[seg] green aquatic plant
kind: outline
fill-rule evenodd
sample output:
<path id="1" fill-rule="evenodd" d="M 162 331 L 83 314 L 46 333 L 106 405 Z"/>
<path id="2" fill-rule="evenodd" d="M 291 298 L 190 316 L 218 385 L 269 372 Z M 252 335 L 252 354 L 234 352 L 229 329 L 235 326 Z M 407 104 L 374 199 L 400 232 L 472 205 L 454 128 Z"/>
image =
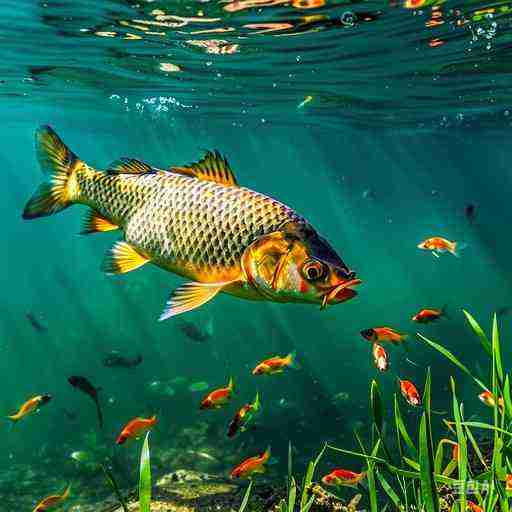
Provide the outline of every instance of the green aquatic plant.
<path id="1" fill-rule="evenodd" d="M 244 497 L 241 504 L 239 508 L 239 512 L 244 512 L 247 506 L 250 496 L 252 489 L 253 483 L 252 479 L 248 486 L 244 495 Z"/>
<path id="2" fill-rule="evenodd" d="M 111 470 L 107 465 L 102 463 L 100 466 L 103 472 L 108 485 L 112 490 L 116 496 L 119 501 L 124 512 L 128 512 L 128 508 L 125 500 L 122 494 L 115 478 Z"/>
<path id="3" fill-rule="evenodd" d="M 479 510 L 486 512 L 509 512 L 511 492 L 506 489 L 505 483 L 508 474 L 512 473 L 512 409 L 510 373 L 505 372 L 502 361 L 500 339 L 496 316 L 492 323 L 492 333 L 490 341 L 478 322 L 468 312 L 463 311 L 468 323 L 489 358 L 490 377 L 487 385 L 479 378 L 449 350 L 442 345 L 419 334 L 419 338 L 450 361 L 480 387 L 489 399 L 489 404 L 493 409 L 493 422 L 467 421 L 463 405 L 458 398 L 455 378 L 450 378 L 452 405 L 451 420 L 443 420 L 454 439 L 434 439 L 432 426 L 433 414 L 431 407 L 431 376 L 428 368 L 424 387 L 422 412 L 419 416 L 415 436 L 406 427 L 398 398 L 395 393 L 393 404 L 394 446 L 388 446 L 389 441 L 383 434 L 384 410 L 383 401 L 377 381 L 373 381 L 370 388 L 371 424 L 369 447 L 365 446 L 358 433 L 354 433 L 361 451 L 352 451 L 330 446 L 330 450 L 362 458 L 367 464 L 368 493 L 371 512 L 378 512 L 389 506 L 402 512 L 424 511 L 429 512 Z M 476 434 L 478 430 L 492 433 L 491 448 L 486 451 Z M 445 466 L 445 445 L 452 445 L 452 456 Z"/>
<path id="4" fill-rule="evenodd" d="M 139 485 L 139 512 L 150 512 L 151 504 L 151 474 L 150 461 L 149 438 L 149 431 L 145 437 L 142 448 L 140 460 Z"/>

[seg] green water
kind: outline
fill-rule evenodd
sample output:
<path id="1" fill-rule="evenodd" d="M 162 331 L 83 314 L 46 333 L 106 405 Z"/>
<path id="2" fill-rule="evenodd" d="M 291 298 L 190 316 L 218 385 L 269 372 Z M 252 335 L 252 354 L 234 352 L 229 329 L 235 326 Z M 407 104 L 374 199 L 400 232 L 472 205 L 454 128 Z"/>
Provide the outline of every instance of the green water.
<path id="1" fill-rule="evenodd" d="M 398 375 L 423 387 L 426 366 L 432 367 L 434 409 L 442 411 L 449 407 L 448 378 L 459 373 L 414 337 L 417 330 L 443 343 L 484 376 L 483 359 L 460 312 L 466 308 L 487 326 L 492 312 L 511 305 L 510 240 L 512 176 L 510 171 L 509 76 L 489 63 L 495 54 L 503 69 L 511 63 L 498 54 L 510 37 L 505 23 L 491 50 L 475 60 L 489 66 L 486 75 L 463 75 L 463 52 L 435 57 L 446 66 L 457 64 L 473 101 L 467 106 L 430 81 L 428 107 L 400 94 L 420 76 L 423 93 L 429 87 L 417 61 L 406 54 L 408 83 L 400 83 L 399 70 L 383 78 L 385 60 L 375 57 L 368 72 L 385 89 L 390 83 L 400 109 L 388 98 L 378 99 L 366 90 L 367 107 L 345 109 L 339 101 L 345 76 L 341 67 L 326 79 L 298 78 L 286 87 L 287 68 L 272 58 L 259 69 L 251 53 L 233 56 L 200 54 L 177 44 L 169 50 L 154 43 L 130 48 L 132 60 L 142 59 L 140 83 L 127 72 L 128 55 L 119 56 L 119 40 L 97 47 L 91 39 L 73 37 L 69 24 L 87 25 L 91 16 L 109 30 L 108 9 L 128 10 L 129 2 L 107 2 L 92 15 L 84 3 L 20 7 L 24 26 L 13 23 L 17 7 L 9 2 L 5 5 L 6 62 L 11 64 L 0 90 L 2 119 L 0 159 L 6 183 L 1 192 L 3 228 L 0 274 L 4 296 L 0 325 L 1 416 L 14 413 L 25 400 L 37 394 L 51 393 L 53 401 L 12 428 L 2 421 L 0 510 L 28 510 L 41 498 L 73 483 L 72 506 L 94 502 L 111 494 L 94 465 L 78 464 L 69 455 L 84 449 L 98 462 L 108 457 L 123 489 L 136 483 L 140 443 L 114 448 L 114 442 L 123 425 L 134 416 L 157 414 L 160 420 L 151 437 L 156 477 L 183 467 L 227 476 L 234 464 L 271 446 L 277 463 L 270 467 L 268 478 L 283 481 L 289 440 L 295 445 L 297 470 L 326 442 L 353 449 L 353 428 L 365 433 L 369 421 L 368 398 L 370 380 L 377 378 L 390 409 Z M 206 148 L 226 154 L 240 184 L 272 196 L 293 207 L 321 233 L 362 280 L 357 298 L 321 312 L 317 306 L 243 301 L 224 294 L 183 318 L 203 329 L 211 323 L 212 335 L 205 343 L 192 340 L 181 330 L 178 319 L 156 322 L 170 294 L 183 280 L 151 265 L 120 277 L 105 276 L 99 269 L 105 253 L 119 237 L 111 233 L 78 237 L 84 207 L 74 206 L 61 214 L 28 222 L 21 219 L 22 208 L 42 178 L 34 152 L 34 131 L 40 124 L 51 124 L 77 155 L 100 170 L 122 155 L 138 158 L 160 168 L 196 161 Z M 359 330 L 386 324 L 412 335 L 406 347 L 390 347 L 391 370 L 380 375 L 372 364 L 370 344 L 359 335 Z M 188 390 L 191 384 L 205 380 L 211 389 L 225 385 L 232 375 L 239 391 L 231 406 L 219 411 L 198 411 L 204 392 Z M 230 441 L 225 428 L 238 406 L 253 400 L 256 390 L 261 394 L 262 413 L 253 429 Z M 250 372 L 261 359 L 295 350 L 302 368 L 274 377 L 253 377 Z M 460 258 L 444 254 L 438 259 L 416 247 L 421 240 L 436 235 L 468 243 Z M 170 83 L 143 66 L 167 50 L 176 62 L 184 54 L 183 73 Z M 70 375 L 84 375 L 97 387 L 105 418 L 104 431 L 99 431 L 93 401 L 67 384 Z M 352 7 L 383 10 L 382 19 L 409 27 L 408 38 L 414 39 L 410 10 L 390 10 L 373 2 Z M 490 412 L 477 400 L 477 388 L 460 379 L 467 415 L 485 419 Z M 447 305 L 448 318 L 426 326 L 414 324 L 410 317 L 423 307 Z M 102 360 L 113 349 L 127 357 L 144 356 L 136 369 L 106 368 Z M 329 35 L 329 47 L 346 44 L 346 32 L 336 43 L 328 29 L 302 36 L 301 56 Z M 339 466 L 360 470 L 360 461 L 330 454 L 323 459 L 321 472 Z M 222 77 L 201 84 L 199 67 L 211 58 Z M 28 83 L 29 65 L 55 67 L 40 82 Z M 509 357 L 510 315 L 501 315 L 505 357 Z M 323 100 L 297 110 L 297 105 L 312 91 Z M 319 73 L 326 63 L 311 49 L 315 62 L 302 64 Z M 415 426 L 418 410 L 404 407 L 408 423 Z M 476 218 L 470 223 L 464 212 L 468 204 L 476 205 Z M 372 37 L 384 39 L 385 25 L 376 25 Z M 262 36 L 257 46 L 282 44 Z M 266 86 L 276 79 L 283 97 Z M 28 312 L 39 320 L 42 331 L 30 324 Z M 292 47 L 288 37 L 282 49 L 299 54 Z M 156 99 L 141 107 L 141 97 Z M 61 19 L 65 30 L 56 31 Z"/>

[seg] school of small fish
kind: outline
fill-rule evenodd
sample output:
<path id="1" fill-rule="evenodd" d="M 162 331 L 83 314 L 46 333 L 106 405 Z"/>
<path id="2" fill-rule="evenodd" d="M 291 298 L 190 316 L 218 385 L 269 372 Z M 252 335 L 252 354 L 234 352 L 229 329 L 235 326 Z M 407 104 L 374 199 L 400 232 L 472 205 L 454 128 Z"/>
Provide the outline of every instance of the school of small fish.
<path id="1" fill-rule="evenodd" d="M 82 234 L 119 230 L 123 238 L 107 254 L 102 268 L 109 274 L 125 273 L 150 263 L 191 280 L 172 294 L 159 320 L 194 310 L 222 292 L 243 299 L 317 304 L 322 308 L 349 300 L 356 296 L 354 288 L 362 282 L 345 264 L 328 242 L 318 234 L 308 221 L 289 207 L 265 195 L 240 186 L 226 159 L 217 152 L 208 152 L 200 161 L 184 166 L 171 166 L 163 171 L 135 159 L 122 159 L 109 166 L 106 172 L 97 171 L 78 158 L 61 140 L 50 127 L 41 127 L 36 134 L 36 146 L 39 162 L 47 178 L 28 202 L 22 214 L 25 220 L 54 214 L 76 203 L 85 204 L 89 209 L 84 220 Z M 371 344 L 374 365 L 381 373 L 389 370 L 390 360 L 384 345 L 403 346 L 409 336 L 387 326 L 376 326 L 360 331 L 361 336 Z M 264 358 L 252 370 L 252 376 L 275 376 L 300 367 L 295 352 Z M 261 412 L 260 395 L 257 391 L 254 401 L 240 406 L 227 427 L 227 437 L 232 438 L 246 431 Z M 210 391 L 200 400 L 199 409 L 214 411 L 227 406 L 236 396 L 235 382 L 231 377 L 227 385 Z M 115 442 L 118 446 L 141 437 L 158 423 L 157 415 L 148 418 L 137 417 L 130 420 L 121 428 Z M 230 472 L 232 478 L 249 478 L 264 473 L 272 452 L 269 446 L 265 451 L 244 460 Z M 458 257 L 465 244 L 434 235 L 416 246 L 430 252 L 437 258 L 446 252 Z M 366 473 L 337 468 L 321 478 L 323 484 L 336 487 L 356 486 L 365 479 Z M 99 426 L 103 428 L 103 416 L 98 397 L 99 390 L 83 376 L 72 376 L 67 380 L 76 389 L 89 396 L 95 404 Z M 7 417 L 15 424 L 52 400 L 52 396 L 43 394 L 29 398 L 18 411 Z M 406 402 L 413 407 L 422 407 L 422 398 L 414 382 L 397 377 L 399 389 Z M 141 355 L 129 359 L 114 350 L 103 359 L 106 367 L 136 368 L 143 360 Z M 422 308 L 410 320 L 420 324 L 428 324 L 446 316 L 446 306 Z M 36 505 L 34 512 L 49 510 L 61 504 L 71 494 L 69 485 L 62 494 L 49 496 Z M 212 335 L 211 324 L 205 333 L 188 322 L 181 322 L 178 327 L 192 340 L 204 342 Z M 494 397 L 490 391 L 484 391 L 478 398 L 489 407 L 503 407 L 503 399 Z M 191 392 L 204 390 L 209 384 L 200 382 L 188 386 Z M 31 313 L 26 316 L 37 331 L 44 330 Z M 466 207 L 466 217 L 474 219 L 474 205 Z M 87 455 L 75 451 L 70 457 L 80 460 Z M 298 108 L 305 106 L 313 97 L 308 95 Z M 453 447 L 453 457 L 457 458 L 458 446 Z M 155 381 L 151 386 L 160 388 L 162 383 Z"/>

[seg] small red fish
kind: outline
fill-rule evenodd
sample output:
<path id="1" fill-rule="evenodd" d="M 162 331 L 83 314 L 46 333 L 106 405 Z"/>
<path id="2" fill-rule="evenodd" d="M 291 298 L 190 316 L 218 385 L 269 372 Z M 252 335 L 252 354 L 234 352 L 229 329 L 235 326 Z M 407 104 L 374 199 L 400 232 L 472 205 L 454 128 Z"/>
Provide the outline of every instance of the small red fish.
<path id="1" fill-rule="evenodd" d="M 417 407 L 421 405 L 421 398 L 419 393 L 415 385 L 411 381 L 398 379 L 399 380 L 400 388 L 402 395 L 407 402 L 411 405 Z"/>
<path id="2" fill-rule="evenodd" d="M 253 403 L 246 404 L 239 409 L 229 424 L 228 429 L 227 436 L 231 438 L 235 436 L 238 431 L 244 432 L 248 424 L 253 418 L 256 413 L 260 410 L 259 394 L 257 392 L 255 399 Z"/>
<path id="3" fill-rule="evenodd" d="M 33 411 L 38 409 L 43 405 L 47 403 L 52 399 L 51 395 L 46 394 L 44 395 L 38 395 L 26 401 L 20 408 L 17 413 L 6 417 L 14 422 L 19 421 Z"/>
<path id="4" fill-rule="evenodd" d="M 452 457 L 453 460 L 458 460 L 459 450 L 459 444 L 455 442 L 453 442 Z"/>
<path id="5" fill-rule="evenodd" d="M 372 352 L 375 366 L 379 371 L 384 372 L 389 368 L 388 354 L 382 346 L 376 343 L 373 344 Z"/>
<path id="6" fill-rule="evenodd" d="M 231 377 L 227 387 L 217 389 L 211 392 L 201 401 L 200 405 L 200 409 L 217 409 L 227 404 L 232 397 L 234 393 L 234 382 Z"/>
<path id="7" fill-rule="evenodd" d="M 459 256 L 459 252 L 464 248 L 465 248 L 466 244 L 458 242 L 448 240 L 442 237 L 433 237 L 427 239 L 422 242 L 416 246 L 420 249 L 433 251 L 432 252 L 434 256 L 438 257 L 439 253 L 449 252 L 455 256 Z"/>
<path id="8" fill-rule="evenodd" d="M 417 314 L 412 317 L 412 320 L 418 323 L 426 324 L 437 320 L 444 316 L 445 316 L 445 308 L 440 309 L 432 308 L 427 308 L 420 310 Z"/>
<path id="9" fill-rule="evenodd" d="M 264 473 L 266 470 L 265 464 L 269 461 L 271 452 L 269 446 L 264 453 L 260 455 L 251 457 L 247 459 L 233 469 L 231 473 L 231 478 L 251 478 L 255 474 L 259 474 Z"/>
<path id="10" fill-rule="evenodd" d="M 146 419 L 145 418 L 137 417 L 128 422 L 122 430 L 117 439 L 116 444 L 120 445 L 125 443 L 129 439 L 135 439 L 140 437 L 149 430 L 157 423 L 157 419 L 155 415 L 151 417 Z"/>
<path id="11" fill-rule="evenodd" d="M 69 497 L 70 489 L 69 484 L 64 491 L 62 495 L 52 495 L 45 498 L 40 502 L 36 506 L 33 510 L 33 512 L 44 512 L 49 510 L 58 506 Z"/>
<path id="12" fill-rule="evenodd" d="M 486 405 L 490 407 L 495 407 L 496 405 L 496 401 L 494 396 L 491 391 L 487 390 L 478 395 L 478 398 Z M 500 408 L 504 408 L 504 403 L 503 398 L 500 397 L 498 400 L 498 404 Z"/>
<path id="13" fill-rule="evenodd" d="M 473 502 L 471 501 L 467 501 L 467 505 L 470 512 L 484 512 L 482 508 Z"/>
<path id="14" fill-rule="evenodd" d="M 330 473 L 326 475 L 322 478 L 322 482 L 326 485 L 339 487 L 342 486 L 348 486 L 352 487 L 357 486 L 359 482 L 363 480 L 366 476 L 366 472 L 357 473 L 349 470 L 341 469 L 335 469 Z"/>
<path id="15" fill-rule="evenodd" d="M 506 485 L 506 491 L 512 491 L 512 474 L 507 474 L 506 477 L 506 481 L 505 479 Z"/>
<path id="16" fill-rule="evenodd" d="M 296 361 L 296 354 L 297 353 L 293 352 L 284 357 L 280 357 L 278 356 L 267 359 L 257 365 L 252 372 L 253 375 L 272 375 L 276 374 L 283 373 L 285 368 L 289 367 L 294 368 L 298 368 L 298 365 Z"/>
<path id="17" fill-rule="evenodd" d="M 401 343 L 407 339 L 408 335 L 400 333 L 393 329 L 389 327 L 377 327 L 360 331 L 360 334 L 366 339 L 374 343 L 379 342 L 390 342 L 396 345 L 397 344 Z"/>

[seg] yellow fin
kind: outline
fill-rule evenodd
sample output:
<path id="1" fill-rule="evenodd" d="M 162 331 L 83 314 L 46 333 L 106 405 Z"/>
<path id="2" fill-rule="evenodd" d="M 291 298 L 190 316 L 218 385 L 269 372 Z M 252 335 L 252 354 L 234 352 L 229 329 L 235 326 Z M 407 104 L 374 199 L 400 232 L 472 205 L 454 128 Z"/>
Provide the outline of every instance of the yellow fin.
<path id="1" fill-rule="evenodd" d="M 36 131 L 36 148 L 38 161 L 46 179 L 38 188 L 26 205 L 22 215 L 23 219 L 31 219 L 50 215 L 60 211 L 72 204 L 73 200 L 73 176 L 75 171 L 82 163 L 78 158 L 62 141 L 52 128 L 48 126 L 43 126 Z"/>
<path id="2" fill-rule="evenodd" d="M 136 269 L 148 262 L 150 260 L 136 251 L 130 244 L 124 241 L 118 241 L 107 254 L 102 266 L 102 270 L 109 274 L 122 274 Z"/>
<path id="3" fill-rule="evenodd" d="M 139 160 L 135 159 L 125 158 L 121 158 L 111 164 L 109 168 L 106 172 L 111 175 L 122 174 L 149 174 L 158 172 L 148 164 Z"/>
<path id="4" fill-rule="evenodd" d="M 119 227 L 93 209 L 89 209 L 91 210 L 87 211 L 82 221 L 82 229 L 80 234 L 88 234 L 100 232 L 106 232 L 114 230 L 119 229 Z"/>
<path id="5" fill-rule="evenodd" d="M 228 186 L 239 186 L 233 172 L 230 167 L 228 161 L 217 151 L 213 152 L 207 151 L 204 157 L 198 162 L 189 164 L 188 166 L 178 167 L 172 167 L 169 171 L 189 176 L 202 180 L 210 181 Z"/>
<path id="6" fill-rule="evenodd" d="M 177 315 L 194 309 L 202 305 L 212 299 L 227 285 L 233 281 L 228 282 L 212 283 L 205 283 L 191 282 L 183 285 L 174 291 L 164 310 L 159 319 L 161 321 Z"/>

